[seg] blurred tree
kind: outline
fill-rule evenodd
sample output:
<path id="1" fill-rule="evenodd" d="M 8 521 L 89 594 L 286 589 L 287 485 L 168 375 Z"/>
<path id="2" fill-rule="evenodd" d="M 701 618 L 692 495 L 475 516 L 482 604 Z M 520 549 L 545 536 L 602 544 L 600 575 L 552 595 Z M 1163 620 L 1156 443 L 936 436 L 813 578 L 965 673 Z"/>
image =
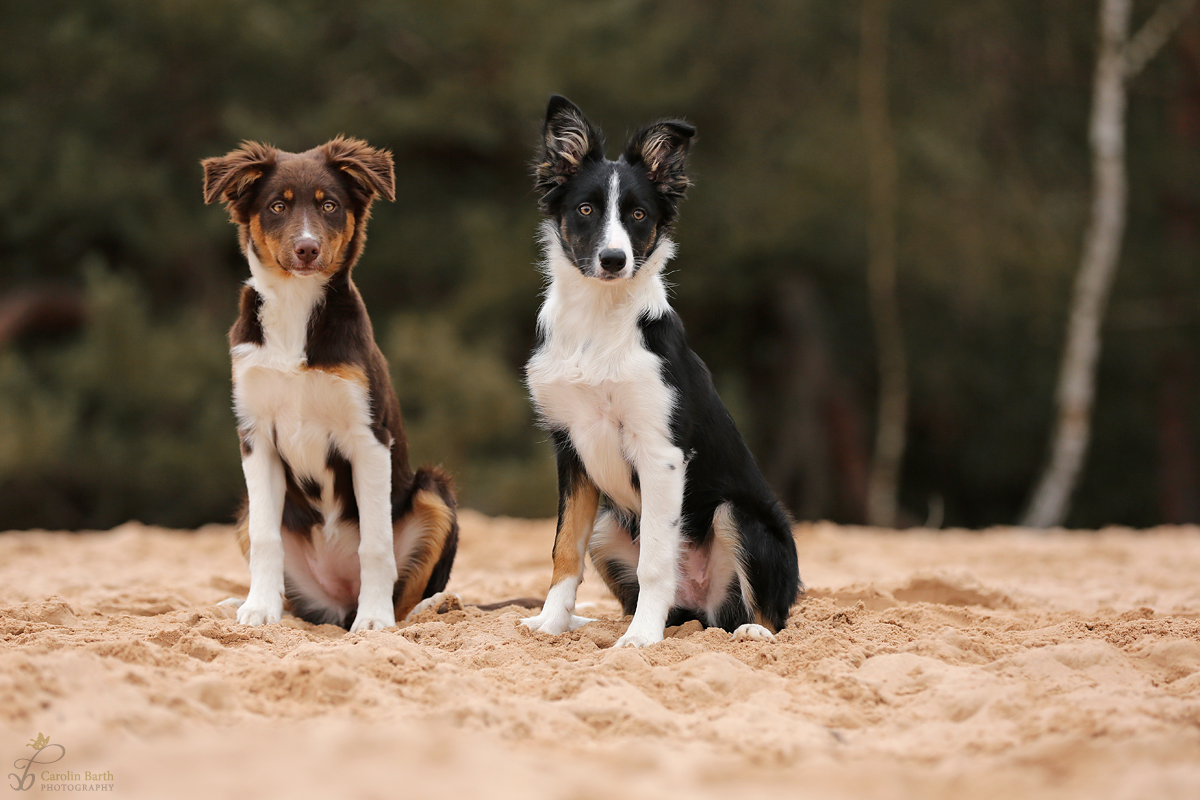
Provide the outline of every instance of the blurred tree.
<path id="1" fill-rule="evenodd" d="M 896 211 L 898 202 L 897 169 L 887 97 L 888 21 L 891 0 L 864 0 L 862 7 L 859 77 L 859 98 L 867 148 L 869 199 L 867 285 L 875 334 L 879 379 L 876 438 L 867 490 L 866 509 L 868 524 L 889 528 L 896 524 L 898 494 L 908 418 L 907 366 L 897 291 L 896 260 Z"/>

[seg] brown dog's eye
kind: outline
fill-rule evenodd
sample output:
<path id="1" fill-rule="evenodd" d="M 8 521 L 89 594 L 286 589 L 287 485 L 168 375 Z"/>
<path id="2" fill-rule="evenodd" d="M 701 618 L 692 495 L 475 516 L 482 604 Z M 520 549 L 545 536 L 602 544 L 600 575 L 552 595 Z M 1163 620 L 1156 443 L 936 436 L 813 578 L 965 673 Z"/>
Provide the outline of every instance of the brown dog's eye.
<path id="1" fill-rule="evenodd" d="M 285 209 L 285 204 L 281 201 L 276 201 L 269 206 L 271 211 L 277 214 L 282 213 Z"/>
<path id="2" fill-rule="evenodd" d="M 586 216 L 590 215 L 592 212 L 592 206 L 587 203 L 583 203 L 578 207 L 578 211 L 581 215 Z"/>
<path id="3" fill-rule="evenodd" d="M 643 209 L 639 208 L 635 208 L 632 213 L 633 219 L 637 221 L 641 221 L 646 217 L 646 213 Z"/>
<path id="4" fill-rule="evenodd" d="M 336 203 L 332 201 L 325 201 L 322 206 L 322 209 L 327 213 L 331 213 L 335 211 L 337 207 Z"/>

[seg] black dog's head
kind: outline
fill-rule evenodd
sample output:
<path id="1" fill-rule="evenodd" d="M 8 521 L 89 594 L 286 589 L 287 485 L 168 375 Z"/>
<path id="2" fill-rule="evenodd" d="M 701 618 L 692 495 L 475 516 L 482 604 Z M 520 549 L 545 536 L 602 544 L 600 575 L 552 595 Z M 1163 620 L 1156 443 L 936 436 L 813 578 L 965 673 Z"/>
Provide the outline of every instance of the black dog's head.
<path id="1" fill-rule="evenodd" d="M 541 153 L 535 165 L 535 186 L 541 194 L 539 208 L 553 220 L 562 249 L 583 275 L 609 281 L 632 277 L 664 237 L 676 217 L 678 205 L 690 183 L 685 171 L 686 156 L 696 130 L 681 120 L 665 120 L 645 126 L 632 136 L 616 162 L 605 159 L 603 134 L 588 121 L 577 106 L 557 94 L 550 99 L 545 120 Z"/>
<path id="2" fill-rule="evenodd" d="M 338 137 L 321 146 L 297 155 L 265 145 L 249 141 L 227 155 L 203 160 L 205 203 L 223 200 L 241 234 L 242 243 L 268 269 L 290 276 L 328 275 L 352 266 L 362 251 L 371 203 L 379 195 L 395 200 L 394 166 L 390 152 L 373 148 L 361 140 Z"/>

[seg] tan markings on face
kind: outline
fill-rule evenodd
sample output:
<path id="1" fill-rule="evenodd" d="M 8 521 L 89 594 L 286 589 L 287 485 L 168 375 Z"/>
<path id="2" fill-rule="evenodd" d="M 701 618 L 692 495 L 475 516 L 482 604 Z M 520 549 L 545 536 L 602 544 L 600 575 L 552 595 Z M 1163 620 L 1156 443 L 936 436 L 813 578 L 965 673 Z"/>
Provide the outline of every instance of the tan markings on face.
<path id="1" fill-rule="evenodd" d="M 332 271 L 340 267 L 344 251 L 353 238 L 356 221 L 353 214 L 347 212 L 345 224 L 341 230 L 331 235 L 328 244 L 329 251 L 328 270 Z"/>
<path id="2" fill-rule="evenodd" d="M 562 580 L 581 576 L 583 571 L 583 552 L 586 546 L 586 541 L 593 529 L 599 500 L 599 490 L 590 480 L 582 479 L 573 486 L 564 504 L 563 514 L 553 549 L 553 564 L 552 585 L 558 585 Z"/>
<path id="3" fill-rule="evenodd" d="M 319 202 L 325 199 L 325 193 L 323 189 L 317 188 L 314 195 L 315 199 Z"/>
<path id="4" fill-rule="evenodd" d="M 408 557 L 404 563 L 398 565 L 399 581 L 404 585 L 394 607 L 396 621 L 401 621 L 419 603 L 434 567 L 442 554 L 446 542 L 454 523 L 454 514 L 437 493 L 424 489 L 413 494 L 412 511 L 407 517 L 396 524 L 397 537 L 403 528 L 408 528 L 410 532 L 424 531 L 423 541 Z"/>
<path id="5" fill-rule="evenodd" d="M 250 218 L 250 236 L 260 256 L 261 261 L 265 267 L 285 275 L 290 274 L 282 267 L 279 257 L 283 242 L 274 237 L 268 237 L 263 230 L 260 221 L 256 215 Z"/>
<path id="6" fill-rule="evenodd" d="M 284 190 L 283 195 L 285 199 L 289 202 L 293 200 L 294 196 L 293 192 L 290 188 Z"/>

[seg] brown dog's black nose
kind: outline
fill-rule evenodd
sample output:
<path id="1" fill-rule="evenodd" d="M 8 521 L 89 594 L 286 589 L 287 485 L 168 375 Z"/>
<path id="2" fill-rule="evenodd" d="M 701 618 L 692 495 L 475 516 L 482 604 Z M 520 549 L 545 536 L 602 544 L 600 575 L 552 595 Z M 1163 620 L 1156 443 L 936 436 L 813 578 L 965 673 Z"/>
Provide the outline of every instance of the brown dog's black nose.
<path id="1" fill-rule="evenodd" d="M 320 252 L 320 246 L 316 239 L 309 237 L 303 237 L 296 241 L 294 251 L 296 256 L 301 263 L 307 266 L 319 256 Z"/>

